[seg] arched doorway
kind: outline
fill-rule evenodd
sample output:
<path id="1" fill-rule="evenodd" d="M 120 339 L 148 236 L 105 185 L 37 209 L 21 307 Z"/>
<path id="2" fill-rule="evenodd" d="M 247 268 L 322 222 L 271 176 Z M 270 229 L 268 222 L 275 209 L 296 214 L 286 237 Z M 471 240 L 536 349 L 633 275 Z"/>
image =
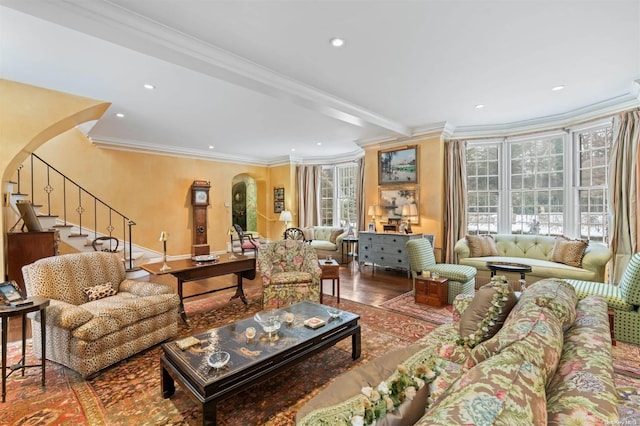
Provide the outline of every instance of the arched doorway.
<path id="1" fill-rule="evenodd" d="M 257 186 L 254 178 L 246 174 L 241 174 L 235 176 L 232 180 L 231 190 L 232 208 L 232 223 L 240 225 L 244 230 L 249 232 L 253 231 L 257 231 Z"/>

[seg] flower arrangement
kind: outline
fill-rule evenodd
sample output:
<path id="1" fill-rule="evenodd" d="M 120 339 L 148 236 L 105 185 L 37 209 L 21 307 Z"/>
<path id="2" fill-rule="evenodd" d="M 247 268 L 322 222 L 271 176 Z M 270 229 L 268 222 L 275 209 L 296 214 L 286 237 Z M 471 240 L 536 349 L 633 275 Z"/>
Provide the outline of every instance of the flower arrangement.
<path id="1" fill-rule="evenodd" d="M 491 327 L 495 326 L 499 316 L 502 312 L 506 302 L 509 300 L 508 296 L 511 291 L 509 284 L 505 276 L 495 276 L 491 278 L 490 284 L 491 288 L 495 291 L 492 297 L 489 309 L 486 314 L 478 325 L 476 332 L 464 337 L 458 337 L 457 344 L 472 348 L 485 340 Z"/>
<path id="2" fill-rule="evenodd" d="M 362 426 L 375 424 L 376 420 L 384 417 L 387 413 L 395 410 L 400 404 L 406 400 L 413 400 L 418 390 L 422 388 L 425 384 L 431 383 L 438 375 L 441 367 L 440 362 L 436 356 L 431 356 L 417 366 L 411 371 L 403 364 L 398 365 L 396 370 L 390 378 L 382 382 L 376 387 L 363 387 L 361 390 L 363 396 L 364 410 L 364 415 L 356 415 L 351 418 L 351 426 Z"/>

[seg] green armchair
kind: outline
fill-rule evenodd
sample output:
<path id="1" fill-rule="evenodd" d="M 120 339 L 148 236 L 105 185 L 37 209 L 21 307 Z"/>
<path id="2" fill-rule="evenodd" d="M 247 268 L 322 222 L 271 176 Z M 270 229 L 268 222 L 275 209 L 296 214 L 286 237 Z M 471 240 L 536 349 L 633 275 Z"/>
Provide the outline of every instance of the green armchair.
<path id="1" fill-rule="evenodd" d="M 290 305 L 305 300 L 320 302 L 321 280 L 321 272 L 315 250 L 304 241 L 287 239 L 280 241 L 271 242 L 258 251 L 258 266 L 261 274 L 263 286 L 263 309 L 272 309 Z"/>

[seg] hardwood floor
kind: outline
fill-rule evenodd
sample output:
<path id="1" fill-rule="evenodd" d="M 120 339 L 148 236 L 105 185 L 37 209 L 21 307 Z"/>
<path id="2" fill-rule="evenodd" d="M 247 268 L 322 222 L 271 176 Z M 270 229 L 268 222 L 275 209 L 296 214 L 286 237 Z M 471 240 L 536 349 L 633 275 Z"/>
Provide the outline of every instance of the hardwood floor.
<path id="1" fill-rule="evenodd" d="M 340 266 L 340 293 L 341 299 L 347 299 L 368 305 L 377 306 L 412 289 L 412 282 L 405 271 L 393 270 L 386 270 L 380 267 L 374 268 L 369 265 L 358 267 L 357 263 L 353 262 L 349 264 Z M 236 279 L 234 275 L 228 275 L 187 283 L 183 286 L 184 296 L 191 295 L 220 287 L 224 287 L 234 284 Z M 9 321 L 8 338 L 9 342 L 21 340 L 20 319 Z M 148 281 L 170 284 L 177 293 L 177 279 L 170 275 L 161 275 L 159 276 L 150 276 Z M 260 288 L 262 284 L 259 276 L 252 280 L 243 280 L 244 290 Z M 331 295 L 331 281 L 326 279 L 323 283 L 323 293 Z M 28 338 L 31 334 L 29 319 L 27 325 Z M 213 294 L 197 296 L 197 298 L 209 297 Z M 234 290 L 225 290 L 233 295 Z"/>

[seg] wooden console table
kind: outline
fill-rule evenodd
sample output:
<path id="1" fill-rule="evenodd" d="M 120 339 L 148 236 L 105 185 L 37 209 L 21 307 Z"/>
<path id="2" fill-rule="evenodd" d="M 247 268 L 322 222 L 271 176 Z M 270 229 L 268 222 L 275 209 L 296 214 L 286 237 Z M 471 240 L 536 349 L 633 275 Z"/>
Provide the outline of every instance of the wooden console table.
<path id="1" fill-rule="evenodd" d="M 231 299 L 238 297 L 242 300 L 245 305 L 248 304 L 242 285 L 242 278 L 254 279 L 256 275 L 256 258 L 237 254 L 233 258 L 231 253 L 220 255 L 216 261 L 206 262 L 199 262 L 189 259 L 185 259 L 165 262 L 171 269 L 162 272 L 163 262 L 142 265 L 142 269 L 154 275 L 170 274 L 176 277 L 178 281 L 178 294 L 180 298 L 180 313 L 183 320 L 186 321 L 186 315 L 184 308 L 183 300 L 185 299 L 232 288 L 236 288 L 236 293 Z M 183 296 L 183 283 L 234 273 L 237 277 L 237 283 L 234 285 L 208 291 L 188 296 Z"/>

